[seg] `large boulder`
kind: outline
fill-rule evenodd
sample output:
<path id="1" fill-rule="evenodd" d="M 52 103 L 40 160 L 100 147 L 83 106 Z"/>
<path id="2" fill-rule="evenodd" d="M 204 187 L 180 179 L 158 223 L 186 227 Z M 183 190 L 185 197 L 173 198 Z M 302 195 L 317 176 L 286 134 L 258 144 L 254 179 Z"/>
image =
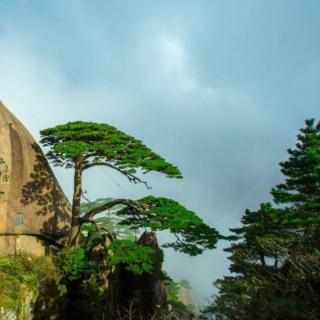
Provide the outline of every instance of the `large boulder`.
<path id="1" fill-rule="evenodd" d="M 57 245 L 63 244 L 66 239 L 70 226 L 70 205 L 54 175 L 46 159 L 39 146 L 25 127 L 0 101 L 0 255 L 8 255 L 23 252 L 39 256 L 49 253 L 50 248 L 53 244 Z"/>

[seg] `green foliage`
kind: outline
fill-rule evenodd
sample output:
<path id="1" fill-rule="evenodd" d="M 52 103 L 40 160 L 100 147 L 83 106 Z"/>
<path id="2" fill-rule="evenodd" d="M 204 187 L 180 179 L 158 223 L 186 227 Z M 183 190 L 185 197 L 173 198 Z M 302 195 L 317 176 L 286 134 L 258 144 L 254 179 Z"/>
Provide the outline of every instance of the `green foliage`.
<path id="1" fill-rule="evenodd" d="M 80 216 L 79 208 L 81 195 L 81 179 L 83 170 L 100 165 L 106 166 L 118 171 L 126 176 L 130 181 L 146 183 L 135 176 L 136 170 L 140 169 L 145 173 L 152 171 L 164 172 L 168 177 L 177 178 L 182 178 L 179 169 L 166 161 L 147 147 L 140 141 L 128 135 L 109 125 L 77 121 L 47 129 L 41 131 L 41 143 L 51 148 L 47 155 L 54 165 L 75 168 L 75 176 L 77 177 L 74 188 L 73 216 Z M 154 231 L 168 230 L 177 237 L 177 241 L 165 244 L 164 247 L 170 247 L 175 250 L 193 255 L 201 254 L 205 249 L 213 249 L 220 236 L 216 230 L 208 226 L 193 212 L 187 209 L 174 200 L 149 196 L 140 200 L 141 207 L 149 206 L 149 209 L 136 211 L 136 207 L 128 206 L 122 209 L 118 205 L 115 209 L 116 213 L 111 217 L 98 219 L 96 226 L 104 224 L 105 229 L 100 227 L 100 231 L 95 233 L 92 227 L 86 225 L 83 230 L 94 237 L 101 235 L 106 228 L 113 230 L 117 225 L 128 226 L 122 230 L 115 230 L 118 234 L 125 229 L 125 234 L 120 237 L 127 238 L 129 229 L 149 228 Z M 82 207 L 84 218 L 86 213 L 94 211 L 90 218 L 97 214 L 102 212 L 108 199 L 104 202 L 102 198 L 96 203 L 89 203 Z M 79 227 L 75 221 L 71 232 L 70 245 L 75 245 Z M 121 221 L 120 215 L 125 215 L 125 219 Z M 72 220 L 79 221 L 79 219 Z"/>
<path id="2" fill-rule="evenodd" d="M 35 306 L 34 315 L 34 320 L 39 320 L 48 319 L 52 320 L 61 319 L 61 315 L 64 311 L 66 304 L 66 300 L 67 288 L 63 281 L 63 276 L 60 271 L 55 264 L 53 258 L 49 256 L 46 257 L 32 258 L 34 264 L 34 268 L 37 272 L 38 284 L 40 288 Z"/>
<path id="3" fill-rule="evenodd" d="M 70 318 L 75 317 L 79 317 L 80 313 L 86 319 L 101 319 L 105 308 L 104 302 L 106 291 L 106 279 L 111 266 L 106 264 L 106 248 L 99 246 L 99 241 L 97 246 L 84 249 L 82 248 L 67 248 L 60 250 L 54 258 L 55 263 L 62 277 L 61 282 L 65 284 L 67 289 L 65 297 L 66 302 L 66 313 Z"/>
<path id="4" fill-rule="evenodd" d="M 144 211 L 136 215 L 133 209 L 128 207 L 118 213 L 128 216 L 122 223 L 137 228 L 149 228 L 154 231 L 168 230 L 177 237 L 177 241 L 162 245 L 166 248 L 170 247 L 177 251 L 183 252 L 193 256 L 201 253 L 205 250 L 215 248 L 216 243 L 220 236 L 218 232 L 204 223 L 202 219 L 198 217 L 195 213 L 187 209 L 176 201 L 165 198 L 159 198 L 152 196 L 148 196 L 138 201 L 149 206 L 149 208 Z"/>
<path id="5" fill-rule="evenodd" d="M 88 223 L 81 225 L 80 247 L 87 251 L 89 251 L 101 244 L 105 244 L 107 240 L 106 241 L 106 236 L 105 232 L 98 230 L 96 226 L 92 224 Z"/>
<path id="6" fill-rule="evenodd" d="M 73 281 L 78 280 L 84 277 L 84 275 L 92 273 L 93 269 L 93 262 L 88 257 L 85 250 L 81 248 L 74 249 L 72 248 L 66 248 L 59 251 L 59 252 L 55 257 L 55 261 L 61 273 L 67 281 Z"/>
<path id="7" fill-rule="evenodd" d="M 314 119 L 306 120 L 306 127 L 300 130 L 298 137 L 298 142 L 295 149 L 288 149 L 289 157 L 287 161 L 280 163 L 282 173 L 286 176 L 286 181 L 272 189 L 272 193 L 275 203 L 284 205 L 290 209 L 287 213 L 287 223 L 296 229 L 300 229 L 308 228 L 309 235 L 319 228 L 320 222 L 320 182 L 320 128 L 319 124 L 316 125 Z M 320 245 L 319 239 L 314 239 L 317 245 Z"/>
<path id="8" fill-rule="evenodd" d="M 37 281 L 37 275 L 33 265 L 32 261 L 27 258 L 23 257 L 17 258 L 0 258 L 0 306 L 1 306 L 18 311 L 21 306 L 22 300 L 25 294 L 26 288 L 30 288 L 28 289 L 35 292 L 38 290 Z M 21 284 L 24 284 L 25 288 L 24 289 L 20 288 Z"/>
<path id="9" fill-rule="evenodd" d="M 139 140 L 118 130 L 111 125 L 77 121 L 47 129 L 41 131 L 41 143 L 49 149 L 47 156 L 55 166 L 74 168 L 75 172 L 72 213 L 73 217 L 68 246 L 76 248 L 79 244 L 79 234 L 81 234 L 80 242 L 82 249 L 70 250 L 63 250 L 56 256 L 56 262 L 62 273 L 66 283 L 71 283 L 73 287 L 71 296 L 79 289 L 89 291 L 96 287 L 95 282 L 101 283 L 97 277 L 91 278 L 93 274 L 102 270 L 106 272 L 110 271 L 110 267 L 119 265 L 136 274 L 150 273 L 154 272 L 156 263 L 160 265 L 163 259 L 162 252 L 140 244 L 134 241 L 133 232 L 141 228 L 155 231 L 168 230 L 176 236 L 176 241 L 163 245 L 194 256 L 206 250 L 215 248 L 216 243 L 220 236 L 216 230 L 208 226 L 193 212 L 187 209 L 174 200 L 150 196 L 137 201 L 126 199 L 99 199 L 80 206 L 81 199 L 84 195 L 82 188 L 82 177 L 85 170 L 98 166 L 108 167 L 121 173 L 131 182 L 147 184 L 135 175 L 138 169 L 145 173 L 152 171 L 163 173 L 169 178 L 182 178 L 179 169 L 151 150 Z M 91 300 L 84 296 L 84 301 Z M 88 286 L 83 286 L 86 281 Z"/>
<path id="10" fill-rule="evenodd" d="M 110 252 L 113 252 L 107 257 L 107 262 L 111 265 L 124 265 L 127 270 L 140 275 L 146 272 L 152 272 L 153 268 L 156 263 L 162 262 L 162 257 L 160 257 L 156 254 L 155 250 L 150 247 L 139 244 L 136 242 L 128 240 L 114 240 L 109 247 Z"/>
<path id="11" fill-rule="evenodd" d="M 170 309 L 172 309 L 171 313 L 173 317 L 173 319 L 180 319 L 179 315 L 180 315 L 184 313 L 189 313 L 188 308 L 187 306 L 180 301 L 179 297 L 180 285 L 177 283 L 173 281 L 169 281 L 166 285 L 167 297 L 167 301 Z"/>
<path id="12" fill-rule="evenodd" d="M 27 319 L 25 300 L 31 298 L 30 303 L 35 303 L 35 314 L 34 319 L 58 319 L 64 306 L 64 301 L 66 290 L 65 286 L 61 284 L 61 275 L 53 263 L 50 257 L 33 258 L 21 255 L 13 257 L 0 257 L 0 309 L 3 308 L 9 312 L 7 313 L 15 314 L 20 320 Z"/>
<path id="13" fill-rule="evenodd" d="M 307 120 L 306 125 L 298 136 L 298 142 L 295 149 L 288 149 L 289 159 L 279 164 L 286 180 L 272 189 L 273 201 L 280 206 L 275 208 L 270 203 L 262 204 L 258 211 L 246 211 L 242 219 L 242 227 L 231 229 L 234 234 L 228 238 L 233 242 L 226 251 L 230 253 L 231 264 L 230 269 L 235 275 L 217 280 L 216 285 L 219 290 L 219 295 L 214 299 L 214 303 L 206 309 L 204 317 L 209 319 L 213 314 L 216 319 L 263 319 L 320 319 L 320 223 L 320 123 L 316 125 L 314 120 Z"/>
<path id="14" fill-rule="evenodd" d="M 41 143 L 45 146 L 49 146 L 50 150 L 47 154 L 48 158 L 57 166 L 74 167 L 75 160 L 80 156 L 86 156 L 86 164 L 92 164 L 102 162 L 107 162 L 119 169 L 134 174 L 137 168 L 141 168 L 144 172 L 155 171 L 165 173 L 168 177 L 181 178 L 181 174 L 178 168 L 168 163 L 161 157 L 146 146 L 139 140 L 107 124 L 101 124 L 90 122 L 85 122 L 77 121 L 47 129 L 41 131 Z"/>
<path id="15" fill-rule="evenodd" d="M 78 287 L 76 296 L 70 302 L 76 310 L 81 310 L 84 319 L 103 319 L 103 315 L 105 311 L 105 294 L 106 296 L 105 287 L 105 280 L 99 278 L 96 273 L 92 273 L 89 278 L 86 279 L 81 282 Z"/>

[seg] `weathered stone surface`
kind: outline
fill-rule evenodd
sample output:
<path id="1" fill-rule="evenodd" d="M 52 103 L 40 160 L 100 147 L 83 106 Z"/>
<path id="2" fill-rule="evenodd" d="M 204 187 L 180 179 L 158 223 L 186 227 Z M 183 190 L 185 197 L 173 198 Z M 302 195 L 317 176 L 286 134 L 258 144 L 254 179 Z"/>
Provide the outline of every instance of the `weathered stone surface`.
<path id="1" fill-rule="evenodd" d="M 14 254 L 22 251 L 38 255 L 42 255 L 47 252 L 51 242 L 64 242 L 70 226 L 70 205 L 39 146 L 28 131 L 0 101 L 0 254 Z"/>

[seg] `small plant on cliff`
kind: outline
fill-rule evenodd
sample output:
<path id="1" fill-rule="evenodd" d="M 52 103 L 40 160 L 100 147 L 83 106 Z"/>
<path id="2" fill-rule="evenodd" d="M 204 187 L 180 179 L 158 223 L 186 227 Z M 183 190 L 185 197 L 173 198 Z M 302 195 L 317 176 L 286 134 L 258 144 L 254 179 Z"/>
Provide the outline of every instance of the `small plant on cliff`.
<path id="1" fill-rule="evenodd" d="M 89 259 L 85 250 L 81 248 L 74 249 L 66 248 L 58 252 L 58 254 L 55 257 L 55 262 L 64 278 L 68 281 L 75 281 L 80 279 L 84 277 L 85 274 L 90 275 L 93 271 L 93 263 Z"/>
<path id="2" fill-rule="evenodd" d="M 116 240 L 112 242 L 109 248 L 113 253 L 112 255 L 108 256 L 107 262 L 111 265 L 117 265 L 121 264 L 125 265 L 127 270 L 139 275 L 143 274 L 145 272 L 151 272 L 155 263 L 159 260 L 153 249 L 147 246 L 137 243 L 133 241 L 123 239 L 125 240 Z"/>

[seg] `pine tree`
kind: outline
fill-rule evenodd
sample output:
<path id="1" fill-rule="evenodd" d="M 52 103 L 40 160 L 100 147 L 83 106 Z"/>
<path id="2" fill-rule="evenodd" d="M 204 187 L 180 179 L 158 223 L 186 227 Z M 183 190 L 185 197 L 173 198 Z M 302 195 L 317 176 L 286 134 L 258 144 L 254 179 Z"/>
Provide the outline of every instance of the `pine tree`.
<path id="1" fill-rule="evenodd" d="M 320 121 L 316 126 L 314 118 L 306 121 L 306 127 L 301 129 L 298 138 L 298 142 L 295 149 L 288 149 L 289 157 L 287 161 L 280 163 L 281 170 L 285 177 L 285 182 L 272 189 L 272 193 L 275 203 L 283 205 L 287 208 L 286 213 L 287 214 L 285 222 L 299 235 L 306 241 L 311 241 L 309 245 L 315 245 L 319 246 L 320 236 L 319 230 L 320 222 Z"/>
<path id="2" fill-rule="evenodd" d="M 107 124 L 77 121 L 47 129 L 41 131 L 41 143 L 48 148 L 47 156 L 53 165 L 74 170 L 74 179 L 72 209 L 72 221 L 68 245 L 59 255 L 61 264 L 66 267 L 67 275 L 71 274 L 72 278 L 67 278 L 71 292 L 69 299 L 73 301 L 80 294 L 84 306 L 97 306 L 96 302 L 91 299 L 89 278 L 97 283 L 107 284 L 105 277 L 108 273 L 108 281 L 116 283 L 121 275 L 126 279 L 136 279 L 125 284 L 129 287 L 131 282 L 135 284 L 133 292 L 137 291 L 148 305 L 137 302 L 137 309 L 141 315 L 160 312 L 158 290 L 162 277 L 163 251 L 157 246 L 156 231 L 168 230 L 175 237 L 173 241 L 162 245 L 193 256 L 201 253 L 205 250 L 214 248 L 220 236 L 216 230 L 210 227 L 195 213 L 174 200 L 162 197 L 148 196 L 141 199 L 101 199 L 81 206 L 81 199 L 86 197 L 83 192 L 83 173 L 91 168 L 104 167 L 116 171 L 127 178 L 130 182 L 143 184 L 149 189 L 148 183 L 140 176 L 152 171 L 164 174 L 169 178 L 182 178 L 180 170 L 153 151 L 141 141 Z M 107 310 L 116 319 L 118 309 L 132 307 L 130 299 L 136 300 L 135 294 L 126 292 L 122 302 L 119 286 L 116 295 L 110 287 L 106 291 L 108 303 Z M 139 241 L 127 238 L 131 231 L 146 230 Z M 112 220 L 100 216 L 111 210 L 114 214 Z M 142 291 L 138 281 L 144 283 Z M 78 306 L 71 306 L 74 310 L 78 310 Z M 102 295 L 98 300 L 102 302 Z M 150 239 L 154 240 L 151 244 Z"/>
<path id="3" fill-rule="evenodd" d="M 171 178 L 182 178 L 180 170 L 149 148 L 141 141 L 107 124 L 77 121 L 47 129 L 41 131 L 41 143 L 50 150 L 46 154 L 53 165 L 74 169 L 74 184 L 72 208 L 72 222 L 69 240 L 69 246 L 78 246 L 81 227 L 84 224 L 91 223 L 97 225 L 93 218 L 98 214 L 121 206 L 125 207 L 117 213 L 125 218 L 122 223 L 137 229 L 144 228 L 154 231 L 168 230 L 176 237 L 176 241 L 165 245 L 179 251 L 194 255 L 200 254 L 207 249 L 213 249 L 220 236 L 218 232 L 204 223 L 196 214 L 175 201 L 170 199 L 151 196 L 139 200 L 125 199 L 113 199 L 89 208 L 81 214 L 81 199 L 83 195 L 82 185 L 83 173 L 92 168 L 102 166 L 118 172 L 126 177 L 130 182 L 143 184 L 149 188 L 148 183 L 137 176 L 137 171 L 141 170 L 145 174 L 151 171 L 162 173 Z"/>
<path id="4" fill-rule="evenodd" d="M 320 232 L 320 124 L 311 119 L 306 121 L 306 127 L 300 130 L 296 147 L 288 150 L 289 159 L 279 164 L 286 180 L 271 190 L 276 207 L 269 203 L 261 205 L 259 211 L 251 211 L 247 210 L 242 219 L 242 227 L 230 230 L 234 233 L 228 239 L 234 242 L 225 250 L 230 253 L 231 264 L 230 269 L 234 275 L 219 280 L 215 283 L 219 290 L 219 294 L 212 305 L 208 307 L 207 314 L 214 315 L 218 319 L 320 319 Z"/>

